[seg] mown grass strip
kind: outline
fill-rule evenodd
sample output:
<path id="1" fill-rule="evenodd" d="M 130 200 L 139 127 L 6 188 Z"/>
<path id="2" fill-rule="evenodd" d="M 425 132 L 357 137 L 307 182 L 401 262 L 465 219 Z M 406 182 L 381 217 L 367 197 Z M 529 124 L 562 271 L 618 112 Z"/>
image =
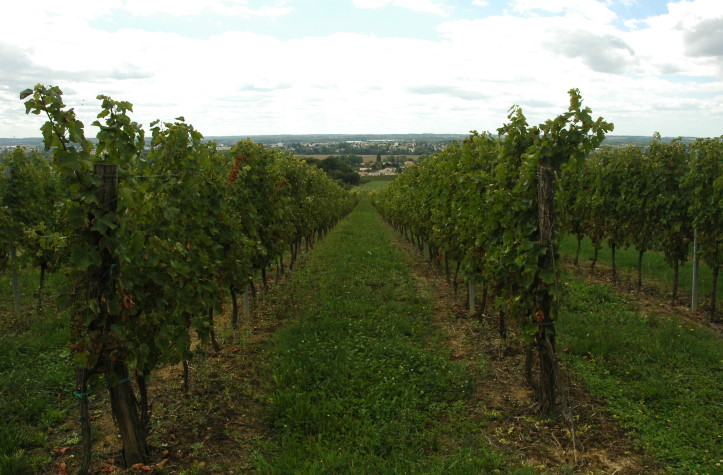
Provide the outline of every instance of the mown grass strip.
<path id="1" fill-rule="evenodd" d="M 371 180 L 358 186 L 358 191 L 374 191 L 383 189 L 387 187 L 391 182 L 391 180 Z"/>
<path id="2" fill-rule="evenodd" d="M 663 255 L 657 252 L 649 251 L 644 254 L 642 270 L 643 286 L 653 285 L 663 292 L 670 293 L 673 285 L 674 270 L 667 264 Z M 633 283 L 637 278 L 637 266 L 638 252 L 633 248 L 624 248 L 616 250 L 616 262 L 621 278 Z M 679 271 L 679 297 L 690 299 L 692 284 L 692 261 L 681 264 Z M 710 296 L 712 284 L 712 271 L 701 259 L 699 273 L 699 295 L 707 300 Z M 564 235 L 560 243 L 560 251 L 563 256 L 574 259 L 577 243 L 576 239 L 570 235 Z M 580 267 L 588 268 L 594 254 L 594 250 L 588 238 L 583 238 L 580 253 Z M 598 260 L 600 267 L 609 268 L 611 261 L 610 247 L 603 245 L 599 251 Z M 717 286 L 717 300 L 721 301 L 723 297 L 723 286 L 720 282 Z"/>
<path id="3" fill-rule="evenodd" d="M 638 308 L 623 295 L 604 285 L 583 283 L 574 279 L 569 286 L 567 309 L 560 316 L 560 348 L 568 348 L 563 357 L 583 379 L 592 393 L 606 400 L 613 415 L 640 440 L 642 447 L 675 473 L 717 473 L 721 470 L 723 405 L 721 401 L 723 382 L 721 371 L 723 364 L 723 346 L 719 337 L 707 329 L 677 318 L 669 318 Z"/>
<path id="4" fill-rule="evenodd" d="M 279 310 L 296 319 L 276 335 L 276 347 L 272 361 L 274 388 L 270 400 L 269 422 L 277 434 L 257 464 L 261 473 L 479 473 L 499 471 L 506 473 L 514 470 L 481 439 L 481 431 L 469 419 L 465 402 L 471 394 L 471 380 L 463 364 L 451 360 L 434 325 L 431 301 L 421 296 L 408 266 L 392 243 L 392 232 L 382 222 L 367 200 L 363 200 L 354 212 L 346 219 L 305 259 L 304 266 L 293 275 L 289 287 L 291 305 Z"/>
<path id="5" fill-rule="evenodd" d="M 70 429 L 64 423 L 75 400 L 72 394 L 73 386 L 73 374 L 68 345 L 68 332 L 67 319 L 48 298 L 44 314 L 35 313 L 37 303 L 34 296 L 38 275 L 38 271 L 24 270 L 21 274 L 21 288 L 25 290 L 21 296 L 21 314 L 15 315 L 13 308 L 9 274 L 0 276 L 0 352 L 0 430 L 0 475 L 12 475 L 40 473 L 51 460 L 52 439 L 54 433 L 62 433 Z M 48 293 L 52 294 L 62 280 L 62 276 L 53 274 L 48 279 Z"/>

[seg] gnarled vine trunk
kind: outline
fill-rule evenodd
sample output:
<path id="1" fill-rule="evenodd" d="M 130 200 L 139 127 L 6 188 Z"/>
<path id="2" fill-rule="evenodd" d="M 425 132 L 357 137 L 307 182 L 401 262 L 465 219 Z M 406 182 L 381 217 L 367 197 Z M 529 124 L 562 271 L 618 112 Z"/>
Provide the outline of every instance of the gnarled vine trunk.
<path id="1" fill-rule="evenodd" d="M 594 254 L 591 263 L 590 270 L 593 271 L 594 271 L 596 265 L 597 259 L 598 261 L 599 246 L 595 245 L 594 246 Z"/>
<path id="2" fill-rule="evenodd" d="M 127 366 L 125 361 L 117 360 L 107 361 L 106 377 L 109 382 L 109 393 L 113 417 L 119 431 L 122 443 L 123 460 L 126 468 L 138 463 L 147 463 L 149 459 L 149 452 L 145 439 L 145 431 L 137 410 L 138 404 L 131 385 Z"/>
<path id="3" fill-rule="evenodd" d="M 713 272 L 711 288 L 711 305 L 710 309 L 711 317 L 711 321 L 715 321 L 717 318 L 716 311 L 717 313 L 716 304 L 716 292 L 720 266 L 716 266 L 713 268 Z"/>
<path id="4" fill-rule="evenodd" d="M 145 432 L 137 410 L 137 402 L 130 381 L 124 350 L 120 348 L 105 347 L 101 355 L 101 367 L 105 374 L 110 398 L 112 415 L 119 431 L 123 449 L 123 457 L 126 467 L 139 463 L 146 463 L 150 457 L 145 438 Z M 103 303 L 117 299 L 116 284 L 118 261 L 109 248 L 101 248 L 101 257 L 102 263 L 99 274 L 93 277 L 96 283 L 95 291 L 100 311 L 97 322 L 102 322 L 107 329 L 121 321 L 121 316 L 110 312 L 108 306 Z M 104 208 L 101 213 L 116 213 L 117 207 L 118 165 L 96 164 L 94 172 L 101 180 L 97 195 L 98 201 Z M 99 247 L 102 240 L 108 237 L 96 232 L 94 238 Z"/>
<path id="5" fill-rule="evenodd" d="M 611 256 L 611 277 L 613 282 L 617 282 L 617 278 L 616 255 L 616 247 L 617 247 L 615 242 L 611 242 L 610 244 Z"/>
<path id="6" fill-rule="evenodd" d="M 38 313 L 42 313 L 43 298 L 44 294 L 45 280 L 46 272 L 48 268 L 47 262 L 43 262 L 40 266 L 40 271 L 38 292 L 37 297 Z"/>
<path id="7" fill-rule="evenodd" d="M 583 238 L 581 235 L 577 235 L 577 243 L 576 252 L 574 260 L 574 264 L 577 268 L 579 265 L 579 258 L 581 247 L 581 243 Z"/>
<path id="8" fill-rule="evenodd" d="M 636 288 L 639 293 L 642 289 L 642 267 L 643 257 L 645 252 L 644 250 L 640 250 L 638 254 L 637 273 L 637 279 Z"/>
<path id="9" fill-rule="evenodd" d="M 679 268 L 680 262 L 676 257 L 673 264 L 674 271 L 673 288 L 672 286 L 671 300 L 671 305 L 675 305 L 676 300 L 678 291 L 679 283 Z"/>
<path id="10" fill-rule="evenodd" d="M 537 394 L 541 413 L 546 414 L 553 414 L 556 409 L 556 395 L 558 388 L 558 364 L 555 352 L 555 335 L 554 322 L 552 318 L 552 297 L 549 289 L 550 285 L 540 278 L 539 274 L 548 271 L 555 272 L 554 265 L 554 251 L 552 243 L 554 219 L 554 173 L 551 165 L 543 164 L 538 167 L 538 214 L 540 243 L 544 248 L 544 252 L 540 257 L 538 263 L 537 292 L 536 306 L 534 316 L 538 330 L 535 337 L 535 346 L 538 352 L 539 370 L 539 385 L 537 389 Z"/>
<path id="11" fill-rule="evenodd" d="M 231 324 L 233 329 L 237 329 L 238 321 L 238 301 L 235 286 L 231 285 L 229 289 L 231 298 L 232 305 Z"/>

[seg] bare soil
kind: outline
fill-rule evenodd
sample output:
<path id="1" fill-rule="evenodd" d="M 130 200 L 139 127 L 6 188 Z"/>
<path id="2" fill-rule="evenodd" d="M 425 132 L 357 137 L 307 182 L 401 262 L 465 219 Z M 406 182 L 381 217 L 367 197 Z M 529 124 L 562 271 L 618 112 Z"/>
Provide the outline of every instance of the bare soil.
<path id="1" fill-rule="evenodd" d="M 259 295 L 248 322 L 239 321 L 238 330 L 232 330 L 230 303 L 222 314 L 215 317 L 214 324 L 221 351 L 214 352 L 210 343 L 192 342 L 196 356 L 190 363 L 190 391 L 183 392 L 183 369 L 181 364 L 164 367 L 155 372 L 148 383 L 152 425 L 148 441 L 152 451 L 148 465 L 139 464 L 129 469 L 123 469 L 120 440 L 110 413 L 106 394 L 101 393 L 91 399 L 91 413 L 94 436 L 91 473 L 179 473 L 183 471 L 194 473 L 249 473 L 255 452 L 268 436 L 264 413 L 268 376 L 266 367 L 271 335 L 284 323 L 274 312 L 274 306 L 270 304 L 263 292 L 259 291 Z M 47 473 L 74 473 L 78 466 L 77 461 L 81 456 L 80 443 L 62 448 L 62 438 L 58 438 L 54 462 Z M 78 422 L 70 421 L 71 431 L 78 431 Z M 239 298 L 239 318 L 242 319 L 242 302 Z M 269 279 L 273 291 L 274 278 L 270 274 Z"/>
<path id="2" fill-rule="evenodd" d="M 616 282 L 611 279 L 611 269 L 608 264 L 598 262 L 594 270 L 590 270 L 589 265 L 581 266 L 574 266 L 571 259 L 563 258 L 563 263 L 568 271 L 573 275 L 593 283 L 601 283 L 612 287 L 618 292 L 629 296 L 642 308 L 652 311 L 661 316 L 680 319 L 698 326 L 708 328 L 719 335 L 723 333 L 723 309 L 719 308 L 715 319 L 711 318 L 708 302 L 701 300 L 698 311 L 694 312 L 690 309 L 690 295 L 684 295 L 680 289 L 677 297 L 673 303 L 669 294 L 661 291 L 655 281 L 648 279 L 644 280 L 642 290 L 638 292 L 634 283 L 620 278 Z"/>
<path id="3" fill-rule="evenodd" d="M 435 296 L 437 324 L 444 329 L 450 349 L 450 358 L 465 361 L 475 379 L 476 392 L 469 402 L 472 417 L 478 422 L 490 444 L 496 449 L 519 459 L 524 463 L 539 470 L 558 472 L 624 474 L 658 473 L 664 470 L 653 458 L 642 451 L 606 410 L 604 402 L 590 395 L 581 384 L 562 367 L 571 417 L 545 418 L 540 416 L 534 394 L 524 377 L 526 351 L 521 342 L 511 334 L 504 343 L 499 335 L 497 316 L 483 315 L 478 318 L 468 316 L 464 286 L 460 285 L 460 294 L 456 295 L 444 276 L 422 256 L 415 247 L 400 237 L 398 243 L 414 267 L 420 289 Z"/>
<path id="4" fill-rule="evenodd" d="M 493 448 L 541 471 L 619 474 L 658 473 L 664 471 L 657 462 L 638 447 L 635 441 L 606 410 L 604 402 L 590 395 L 579 381 L 562 366 L 571 416 L 551 419 L 540 416 L 533 392 L 524 379 L 525 349 L 512 332 L 505 342 L 498 335 L 497 315 L 468 316 L 463 286 L 458 296 L 442 274 L 420 255 L 416 248 L 399 236 L 397 243 L 413 268 L 420 291 L 434 299 L 437 325 L 443 329 L 452 359 L 464 361 L 474 379 L 475 393 L 468 403 L 471 416 Z M 221 351 L 215 353 L 209 344 L 196 343 L 198 356 L 191 363 L 191 390 L 187 393 L 182 392 L 182 365 L 171 366 L 158 370 L 149 382 L 149 399 L 152 403 L 151 458 L 149 464 L 121 470 L 121 446 L 108 408 L 107 395 L 93 396 L 91 410 L 95 435 L 92 473 L 177 473 L 190 470 L 194 473 L 247 473 L 251 471 L 255 454 L 270 436 L 264 414 L 268 387 L 267 366 L 271 337 L 283 323 L 275 310 L 286 304 L 278 292 L 275 304 L 261 292 L 249 322 L 240 322 L 239 330 L 231 331 L 230 308 L 214 319 Z M 630 295 L 643 307 L 672 318 L 682 318 L 720 332 L 722 327 L 693 314 L 682 305 L 671 306 L 653 287 L 637 293 L 630 283 L 616 283 L 616 289 Z M 69 421 L 70 431 L 56 435 L 57 445 L 48 473 L 72 473 L 77 469 L 80 447 L 78 443 L 65 445 L 73 431 L 78 432 L 76 421 Z M 604 269 L 592 273 L 568 265 L 569 271 L 592 281 L 613 285 Z M 273 278 L 270 272 L 271 295 L 275 292 Z"/>

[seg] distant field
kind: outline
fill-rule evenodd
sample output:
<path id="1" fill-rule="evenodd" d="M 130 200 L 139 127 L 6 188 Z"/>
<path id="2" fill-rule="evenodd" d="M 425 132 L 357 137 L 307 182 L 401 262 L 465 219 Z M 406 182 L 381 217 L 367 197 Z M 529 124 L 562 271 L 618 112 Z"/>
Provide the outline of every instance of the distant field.
<path id="1" fill-rule="evenodd" d="M 671 291 L 673 283 L 673 269 L 666 263 L 662 253 L 650 251 L 645 254 L 643 261 L 643 286 L 653 285 L 663 292 L 667 293 Z M 616 262 L 621 280 L 634 282 L 637 277 L 637 251 L 631 247 L 626 249 L 618 249 L 616 253 Z M 679 284 L 680 288 L 679 293 L 681 297 L 690 296 L 692 279 L 692 263 L 690 260 L 680 265 Z M 699 275 L 699 289 L 701 298 L 709 299 L 712 287 L 712 271 L 702 260 Z M 576 239 L 572 236 L 566 235 L 561 239 L 560 250 L 561 254 L 569 258 L 573 258 L 576 250 Z M 594 251 L 589 239 L 585 238 L 582 243 L 580 258 L 580 266 L 585 267 L 590 265 Z M 609 269 L 611 256 L 609 247 L 605 245 L 600 249 L 597 265 L 599 269 Z M 716 288 L 717 301 L 723 301 L 723 286 L 719 283 Z"/>
<path id="2" fill-rule="evenodd" d="M 362 184 L 357 188 L 360 191 L 373 191 L 382 189 L 388 186 L 391 180 L 375 180 Z"/>
<path id="3" fill-rule="evenodd" d="M 310 155 L 296 155 L 303 158 L 309 158 L 322 159 L 326 158 L 330 156 L 338 156 L 341 154 L 314 154 Z M 360 155 L 365 163 L 373 163 L 376 159 L 376 155 Z M 410 160 L 416 161 L 420 155 L 404 155 Z M 393 156 L 399 156 L 401 155 L 393 154 Z M 386 155 L 382 155 L 383 159 Z"/>

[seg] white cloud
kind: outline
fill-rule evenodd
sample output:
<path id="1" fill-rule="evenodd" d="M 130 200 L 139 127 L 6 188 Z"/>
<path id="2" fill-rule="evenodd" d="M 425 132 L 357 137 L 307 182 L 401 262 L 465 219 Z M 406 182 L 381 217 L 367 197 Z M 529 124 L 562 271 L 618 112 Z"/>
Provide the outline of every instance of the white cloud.
<path id="1" fill-rule="evenodd" d="M 393 3 L 393 0 L 354 0 L 353 2 L 355 7 L 359 8 L 368 9 L 376 9 L 385 7 L 389 4 Z"/>
<path id="2" fill-rule="evenodd" d="M 30 29 L 23 24 L 23 13 L 11 11 L 0 20 L 0 135 L 37 136 L 40 119 L 26 116 L 17 92 L 36 83 L 57 84 L 67 93 L 66 101 L 88 125 L 99 110 L 95 95 L 102 93 L 135 103 L 135 119 L 142 123 L 183 115 L 202 132 L 211 135 L 286 133 L 465 132 L 472 129 L 494 130 L 501 125 L 511 104 L 521 104 L 531 123 L 542 121 L 566 109 L 568 88 L 580 88 L 587 106 L 616 124 L 616 134 L 649 134 L 658 129 L 665 135 L 718 135 L 723 113 L 723 90 L 720 48 L 710 35 L 723 17 L 723 1 L 701 0 L 669 3 L 669 13 L 640 21 L 634 30 L 619 29 L 608 13 L 592 14 L 607 3 L 554 0 L 537 4 L 529 0 L 516 0 L 513 13 L 473 20 L 447 20 L 437 27 L 435 40 L 387 38 L 366 34 L 341 33 L 284 40 L 247 32 L 223 32 L 205 39 L 141 30 L 99 31 L 89 21 L 120 8 L 141 8 L 140 2 L 87 2 L 88 9 L 73 17 L 66 8 L 47 1 L 47 10 L 35 14 L 39 27 Z M 355 0 L 358 8 L 413 7 L 412 3 L 399 0 Z M 228 12 L 251 7 L 251 3 L 215 0 L 204 7 Z M 441 2 L 412 2 L 420 8 L 445 7 Z M 147 12 L 168 4 L 147 2 Z M 176 6 L 198 12 L 198 4 Z M 278 2 L 272 6 L 287 9 L 288 3 Z"/>
<path id="3" fill-rule="evenodd" d="M 627 43 L 638 52 L 639 62 L 638 74 L 643 74 L 648 77 L 663 74 L 677 74 L 693 76 L 711 76 L 719 78 L 723 76 L 723 59 L 719 46 L 717 55 L 711 53 L 716 49 L 715 42 L 721 35 L 720 31 L 710 27 L 723 21 L 723 2 L 715 0 L 698 0 L 694 1 L 669 2 L 667 13 L 635 22 L 635 29 L 625 35 Z"/>
<path id="4" fill-rule="evenodd" d="M 485 7 L 489 6 L 489 2 L 486 0 L 473 0 L 472 3 L 472 5 L 483 7 Z"/>
<path id="5" fill-rule="evenodd" d="M 619 37 L 611 34 L 596 34 L 587 30 L 577 29 L 561 30 L 555 34 L 553 41 L 547 43 L 549 49 L 556 51 L 565 56 L 579 59 L 587 66 L 594 71 L 604 73 L 622 74 L 626 72 L 629 65 L 636 63 L 635 51 Z"/>
<path id="6" fill-rule="evenodd" d="M 357 8 L 370 9 L 377 9 L 389 6 L 394 6 L 408 9 L 419 12 L 428 13 L 444 16 L 448 15 L 448 7 L 444 2 L 436 0 L 354 0 L 353 3 Z"/>
<path id="7" fill-rule="evenodd" d="M 593 0 L 511 0 L 511 4 L 513 11 L 525 14 L 535 14 L 535 12 L 560 13 L 566 13 L 579 15 L 586 19 L 593 20 L 603 23 L 609 23 L 615 20 L 617 16 L 603 1 Z"/>
<path id="8" fill-rule="evenodd" d="M 106 0 L 102 1 L 94 0 L 68 0 L 64 1 L 50 0 L 32 0 L 32 6 L 27 5 L 22 2 L 11 2 L 3 5 L 4 17 L 9 18 L 22 16 L 31 23 L 38 18 L 48 17 L 63 18 L 72 17 L 78 19 L 93 19 L 108 13 L 122 6 L 123 0 Z"/>
<path id="9" fill-rule="evenodd" d="M 506 102 L 534 106 L 524 110 L 532 122 L 549 117 L 564 104 L 564 91 L 572 87 L 580 88 L 587 103 L 595 112 L 616 123 L 616 133 L 650 134 L 654 129 L 672 135 L 716 135 L 720 132 L 706 124 L 714 117 L 721 119 L 723 84 L 719 81 L 708 83 L 704 93 L 700 82 L 679 80 L 675 75 L 666 81 L 665 74 L 676 73 L 693 77 L 722 77 L 715 57 L 690 57 L 686 52 L 685 35 L 688 27 L 680 28 L 680 19 L 690 16 L 700 21 L 700 17 L 686 10 L 685 16 L 680 10 L 656 19 L 638 31 L 623 31 L 590 15 L 576 17 L 573 23 L 564 16 L 502 16 L 483 19 L 448 22 L 439 27 L 440 34 L 454 46 L 458 55 L 469 60 L 457 59 L 455 67 L 463 69 L 467 81 L 476 81 L 494 91 L 498 100 L 487 100 L 486 104 L 502 106 Z M 541 99 L 555 103 L 555 107 L 536 107 Z M 705 11 L 700 5 L 688 5 L 695 12 Z M 673 114 L 683 119 L 676 128 Z M 718 51 L 706 41 L 706 51 Z M 686 24 L 695 25 L 695 20 L 688 20 Z M 562 5 L 552 3 L 553 9 Z"/>
<path id="10" fill-rule="evenodd" d="M 152 16 L 160 13 L 177 16 L 195 15 L 204 12 L 217 13 L 226 16 L 259 17 L 265 16 L 270 17 L 288 14 L 292 9 L 288 6 L 286 1 L 276 2 L 272 5 L 263 5 L 259 7 L 249 6 L 248 0 L 216 0 L 194 1 L 160 0 L 124 0 L 123 8 L 130 13 L 137 16 Z"/>
<path id="11" fill-rule="evenodd" d="M 639 5 L 639 0 L 604 0 L 605 4 L 609 6 L 612 6 L 618 4 L 627 7 L 631 7 Z"/>

